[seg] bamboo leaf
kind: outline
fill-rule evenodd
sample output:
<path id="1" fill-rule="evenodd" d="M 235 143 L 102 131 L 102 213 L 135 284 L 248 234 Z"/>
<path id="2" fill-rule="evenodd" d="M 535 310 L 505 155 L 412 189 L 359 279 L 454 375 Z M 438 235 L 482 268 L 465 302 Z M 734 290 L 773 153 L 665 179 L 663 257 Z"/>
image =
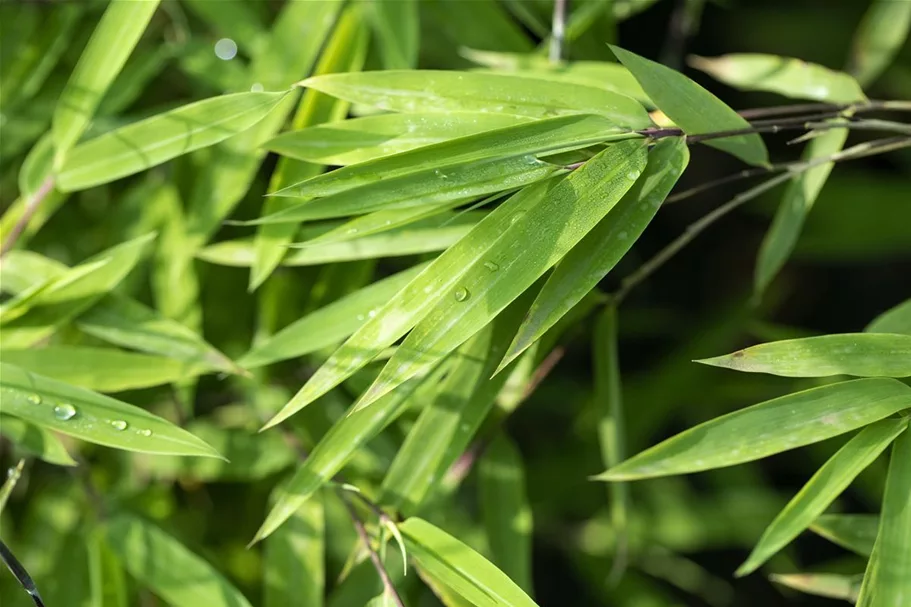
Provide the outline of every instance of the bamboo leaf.
<path id="1" fill-rule="evenodd" d="M 877 421 L 911 406 L 911 388 L 894 379 L 877 378 L 847 381 L 806 390 L 770 400 L 717 418 L 685 431 L 631 458 L 597 477 L 598 480 L 629 480 L 688 473 L 730 466 L 763 458 L 767 456 L 824 440 Z"/>
<path id="2" fill-rule="evenodd" d="M 266 142 L 265 147 L 269 150 L 290 158 L 309 162 L 343 166 L 365 162 L 418 148 L 488 131 L 524 123 L 530 119 L 510 115 L 474 112 L 426 113 L 382 114 L 351 119 L 326 125 L 313 126 L 284 133 Z"/>
<path id="3" fill-rule="evenodd" d="M 117 557 L 113 552 L 105 539 L 102 531 L 94 529 L 88 533 L 88 562 L 91 593 L 94 607 L 128 607 L 126 574 Z"/>
<path id="4" fill-rule="evenodd" d="M 778 574 L 770 576 L 771 581 L 804 593 L 852 602 L 856 602 L 863 576 L 859 575 L 848 575 L 817 573 L 799 573 L 783 575 Z"/>
<path id="5" fill-rule="evenodd" d="M 59 168 L 68 156 L 69 151 L 86 129 L 97 107 L 108 88 L 118 74 L 141 37 L 159 4 L 159 0 L 147 0 L 140 2 L 129 0 L 112 0 L 91 37 L 57 102 L 53 117 L 53 137 L 56 150 L 55 165 Z"/>
<path id="6" fill-rule="evenodd" d="M 886 333 L 911 335 L 911 298 L 880 314 L 865 329 L 866 332 L 877 333 Z"/>
<path id="7" fill-rule="evenodd" d="M 419 4 L 417 0 L 379 0 L 373 4 L 373 24 L 376 32 L 384 69 L 403 69 L 414 68 L 417 64 L 420 38 Z"/>
<path id="8" fill-rule="evenodd" d="M 856 514 L 834 514 L 821 516 L 809 527 L 813 532 L 839 545 L 863 556 L 868 556 L 872 554 L 877 535 L 879 524 L 879 519 L 878 515 Z"/>
<path id="9" fill-rule="evenodd" d="M 205 605 L 209 607 L 251 607 L 240 591 L 230 584 L 214 567 L 182 545 L 178 540 L 152 524 L 125 512 L 118 512 L 100 525 L 111 548 L 118 556 L 124 567 L 131 575 L 172 605 Z"/>
<path id="10" fill-rule="evenodd" d="M 872 0 L 871 4 L 864 16 L 854 37 L 848 71 L 865 87 L 874 82 L 890 64 L 906 40 L 911 26 L 911 3 L 886 0 Z"/>
<path id="11" fill-rule="evenodd" d="M 577 114 L 594 114 L 604 116 L 617 125 L 630 129 L 646 128 L 651 123 L 643 107 L 633 99 L 611 91 L 568 82 L 555 89 L 550 83 L 536 79 L 493 73 L 422 70 L 391 70 L 350 74 L 336 74 L 313 77 L 300 82 L 299 86 L 310 87 L 340 98 L 394 112 L 432 112 L 481 111 L 539 118 Z"/>
<path id="12" fill-rule="evenodd" d="M 0 433 L 22 450 L 49 463 L 64 466 L 75 466 L 76 462 L 69 454 L 57 436 L 52 432 L 40 426 L 28 423 L 21 419 L 4 414 L 0 419 Z"/>
<path id="13" fill-rule="evenodd" d="M 874 461 L 907 427 L 907 421 L 886 419 L 869 425 L 854 437 L 820 468 L 800 491 L 776 517 L 766 530 L 747 560 L 738 569 L 735 575 L 742 576 L 751 573 L 801 533 L 848 487 L 855 477 Z"/>
<path id="14" fill-rule="evenodd" d="M 906 432 L 894 441 L 883 501 L 883 505 L 877 540 L 879 555 L 878 568 L 872 579 L 873 585 L 871 606 L 876 607 L 901 607 L 911 601 L 911 578 L 908 574 L 911 569 L 911 434 Z"/>
<path id="15" fill-rule="evenodd" d="M 615 46 L 610 46 L 616 56 L 633 74 L 656 105 L 689 135 L 730 130 L 749 128 L 749 123 L 714 95 L 682 74 L 662 65 Z M 734 155 L 750 165 L 768 166 L 768 155 L 764 144 L 758 133 L 708 141 L 707 144 Z"/>
<path id="16" fill-rule="evenodd" d="M 0 364 L 4 413 L 18 417 L 33 424 L 90 442 L 114 448 L 150 453 L 220 457 L 218 453 L 203 441 L 163 419 L 136 407 L 86 389 L 66 384 L 5 363 Z"/>
<path id="17" fill-rule="evenodd" d="M 715 58 L 692 56 L 689 62 L 693 67 L 709 74 L 721 82 L 740 90 L 773 92 L 792 98 L 840 104 L 867 100 L 858 83 L 849 74 L 829 69 L 820 65 L 782 56 L 756 53 L 725 54 Z"/>
<path id="18" fill-rule="evenodd" d="M 503 360 L 501 367 L 512 361 L 536 341 L 587 294 L 591 291 L 631 248 L 655 215 L 688 163 L 689 153 L 685 141 L 668 138 L 659 141 L 650 152 L 644 173 L 617 204 L 560 262 L 544 286 Z"/>
<path id="19" fill-rule="evenodd" d="M 189 104 L 168 112 L 111 131 L 77 146 L 63 165 L 57 179 L 61 191 L 74 191 L 106 183 L 139 172 L 195 150 L 218 143 L 253 126 L 273 110 L 285 98 L 286 92 L 247 92 L 216 97 Z"/>
<path id="20" fill-rule="evenodd" d="M 286 523 L 266 540 L 264 546 L 264 607 L 319 607 L 323 605 L 325 578 L 324 550 L 325 536 L 325 519 L 323 501 L 319 496 L 315 496 L 299 507 Z"/>
<path id="21" fill-rule="evenodd" d="M 485 451 L 479 463 L 479 482 L 481 513 L 489 543 L 493 562 L 520 587 L 527 592 L 532 592 L 532 513 L 526 493 L 524 469 L 519 451 L 504 433 L 500 433 Z"/>
<path id="22" fill-rule="evenodd" d="M 863 377 L 911 377 L 911 335 L 872 333 L 855 333 L 817 336 L 759 344 L 727 355 L 696 361 L 705 364 L 744 372 L 765 373 L 789 377 L 823 377 L 842 374 Z"/>
<path id="23" fill-rule="evenodd" d="M 422 519 L 410 518 L 400 525 L 409 553 L 428 576 L 435 579 L 478 607 L 532 607 L 537 604 L 505 574 L 479 554 L 457 539 Z"/>

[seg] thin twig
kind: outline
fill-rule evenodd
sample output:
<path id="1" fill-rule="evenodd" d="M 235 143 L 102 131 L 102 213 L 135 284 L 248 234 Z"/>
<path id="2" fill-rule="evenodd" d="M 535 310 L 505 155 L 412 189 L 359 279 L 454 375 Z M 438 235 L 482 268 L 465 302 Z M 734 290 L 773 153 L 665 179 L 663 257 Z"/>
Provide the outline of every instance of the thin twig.
<path id="1" fill-rule="evenodd" d="M 341 499 L 347 510 L 357 533 L 367 552 L 384 586 L 384 590 L 392 600 L 397 607 L 404 607 L 404 604 L 395 587 L 379 556 L 371 544 L 370 539 L 363 522 L 349 501 L 343 496 Z"/>
<path id="2" fill-rule="evenodd" d="M 12 229 L 10 233 L 0 248 L 0 257 L 5 256 L 15 245 L 18 239 L 27 226 L 31 219 L 37 211 L 41 203 L 48 194 L 53 190 L 54 184 L 52 177 L 48 177 L 41 185 L 32 197 L 28 201 L 20 217 Z"/>
<path id="3" fill-rule="evenodd" d="M 898 111 L 911 111 L 911 102 L 878 100 L 871 100 L 865 102 L 841 104 L 815 103 L 797 104 L 748 109 L 739 111 L 739 115 L 749 120 L 753 119 L 804 113 L 809 112 L 821 112 L 832 111 L 858 113 L 887 110 Z"/>
<path id="4" fill-rule="evenodd" d="M 557 63 L 561 61 L 565 38 L 566 20 L 569 0 L 554 0 L 554 5 L 552 21 L 552 28 L 550 45 L 549 50 L 549 60 L 553 63 Z"/>

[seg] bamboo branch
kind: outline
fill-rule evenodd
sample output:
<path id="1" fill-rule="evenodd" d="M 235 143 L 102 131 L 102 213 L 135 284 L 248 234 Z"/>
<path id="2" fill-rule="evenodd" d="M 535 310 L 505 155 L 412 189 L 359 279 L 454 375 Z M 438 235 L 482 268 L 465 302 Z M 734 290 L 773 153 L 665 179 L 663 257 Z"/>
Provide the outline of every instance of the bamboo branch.
<path id="1" fill-rule="evenodd" d="M 397 607 L 405 607 L 383 563 L 376 551 L 371 544 L 370 539 L 363 522 L 360 518 L 355 510 L 346 498 L 342 496 L 342 501 L 346 508 L 358 535 L 368 553 L 371 560 L 384 586 L 384 590 Z"/>

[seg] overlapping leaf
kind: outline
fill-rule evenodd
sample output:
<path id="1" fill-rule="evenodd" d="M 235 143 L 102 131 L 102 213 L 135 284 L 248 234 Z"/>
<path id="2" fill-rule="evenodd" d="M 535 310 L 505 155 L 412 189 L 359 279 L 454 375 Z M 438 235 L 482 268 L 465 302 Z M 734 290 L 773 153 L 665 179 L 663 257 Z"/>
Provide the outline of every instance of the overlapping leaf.
<path id="1" fill-rule="evenodd" d="M 873 586 L 872 591 L 873 596 L 871 604 L 875 607 L 900 607 L 907 604 L 911 597 L 911 578 L 908 574 L 911 569 L 911 434 L 906 432 L 894 441 L 883 500 L 883 504 L 877 540 L 879 555 L 878 567 L 872 579 Z"/>
<path id="2" fill-rule="evenodd" d="M 886 333 L 911 335 L 911 298 L 880 314 L 865 329 L 866 332 L 879 333 Z"/>
<path id="3" fill-rule="evenodd" d="M 878 515 L 856 514 L 821 515 L 810 527 L 813 532 L 843 547 L 853 551 L 863 556 L 870 556 L 873 550 L 879 526 L 879 519 Z"/>
<path id="4" fill-rule="evenodd" d="M 854 37 L 848 71 L 855 76 L 862 86 L 866 86 L 876 80 L 892 61 L 907 38 L 911 23 L 911 3 L 888 0 L 873 0 L 866 12 Z"/>
<path id="5" fill-rule="evenodd" d="M 76 462 L 69 454 L 57 436 L 52 432 L 40 426 L 28 423 L 22 419 L 6 415 L 0 416 L 0 433 L 18 447 L 26 452 L 52 464 L 67 466 L 75 466 Z"/>
<path id="6" fill-rule="evenodd" d="M 323 605 L 325 580 L 325 518 L 323 500 L 318 496 L 314 496 L 299 508 L 286 523 L 266 540 L 264 546 L 264 586 L 263 607 L 319 607 Z"/>

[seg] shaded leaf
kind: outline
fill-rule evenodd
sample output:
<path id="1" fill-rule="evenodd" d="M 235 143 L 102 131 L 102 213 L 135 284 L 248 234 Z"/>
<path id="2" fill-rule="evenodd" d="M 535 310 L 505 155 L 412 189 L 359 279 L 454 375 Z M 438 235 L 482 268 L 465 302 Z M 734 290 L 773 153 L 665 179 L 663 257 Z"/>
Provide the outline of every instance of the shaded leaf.
<path id="1" fill-rule="evenodd" d="M 735 465 L 824 440 L 887 417 L 911 405 L 911 388 L 894 379 L 877 378 L 853 380 L 805 390 L 767 401 L 717 418 L 685 431 L 635 456 L 597 477 L 601 480 L 627 480 L 688 473 Z"/>
<path id="2" fill-rule="evenodd" d="M 815 573 L 799 573 L 797 574 L 775 574 L 769 577 L 771 581 L 804 593 L 852 602 L 856 602 L 863 576 L 859 575 L 850 575 Z"/>
<path id="3" fill-rule="evenodd" d="M 750 128 L 749 123 L 714 95 L 682 74 L 662 65 L 615 46 L 610 47 L 621 62 L 630 70 L 659 109 L 690 135 L 705 133 Z M 758 133 L 708 141 L 707 144 L 734 155 L 750 165 L 768 166 L 768 155 L 764 144 Z"/>
<path id="4" fill-rule="evenodd" d="M 75 466 L 76 462 L 69 454 L 59 438 L 52 432 L 40 426 L 29 423 L 21 419 L 4 414 L 0 419 L 0 433 L 25 452 L 52 464 L 67 466 Z"/>
<path id="5" fill-rule="evenodd" d="M 880 314 L 865 329 L 866 332 L 879 333 L 886 333 L 911 335 L 911 298 Z"/>
<path id="6" fill-rule="evenodd" d="M 220 457 L 218 453 L 203 441 L 163 419 L 139 408 L 89 390 L 37 375 L 8 364 L 0 363 L 0 385 L 2 389 L 4 413 L 18 417 L 36 425 L 94 443 L 115 448 L 150 453 Z"/>
<path id="7" fill-rule="evenodd" d="M 879 525 L 879 519 L 878 515 L 858 514 L 833 514 L 819 516 L 810 527 L 813 532 L 843 547 L 853 551 L 863 556 L 870 556 L 873 551 Z"/>
<path id="8" fill-rule="evenodd" d="M 417 64 L 420 41 L 419 0 L 377 0 L 373 5 L 373 23 L 377 36 L 377 40 L 385 69 L 401 69 L 414 68 Z"/>
<path id="9" fill-rule="evenodd" d="M 911 335 L 872 333 L 855 333 L 818 336 L 759 344 L 727 355 L 696 361 L 705 364 L 744 372 L 765 373 L 789 377 L 823 377 L 842 374 L 864 377 L 911 377 Z"/>
<path id="10" fill-rule="evenodd" d="M 298 508 L 288 521 L 264 542 L 264 607 L 320 607 L 323 603 L 325 579 L 324 549 L 325 535 L 325 522 L 323 500 L 317 495 Z"/>
<path id="11" fill-rule="evenodd" d="M 872 579 L 873 585 L 873 596 L 871 604 L 876 607 L 901 607 L 908 604 L 911 599 L 911 578 L 908 574 L 911 569 L 911 434 L 906 432 L 894 441 L 885 490 L 877 540 L 879 555 L 878 567 Z"/>
<path id="12" fill-rule="evenodd" d="M 871 4 L 864 16 L 854 37 L 848 71 L 857 78 L 858 82 L 865 87 L 877 79 L 892 61 L 906 40 L 911 26 L 911 3 L 888 0 L 872 0 Z"/>
<path id="13" fill-rule="evenodd" d="M 128 607 L 128 593 L 126 575 L 117 557 L 111 549 L 100 530 L 95 529 L 88 533 L 87 543 L 89 574 L 93 607 Z"/>

